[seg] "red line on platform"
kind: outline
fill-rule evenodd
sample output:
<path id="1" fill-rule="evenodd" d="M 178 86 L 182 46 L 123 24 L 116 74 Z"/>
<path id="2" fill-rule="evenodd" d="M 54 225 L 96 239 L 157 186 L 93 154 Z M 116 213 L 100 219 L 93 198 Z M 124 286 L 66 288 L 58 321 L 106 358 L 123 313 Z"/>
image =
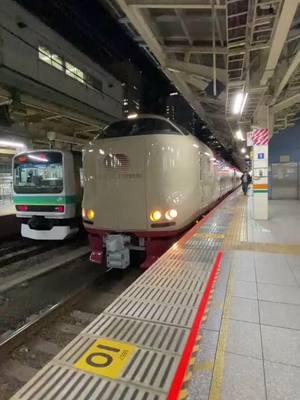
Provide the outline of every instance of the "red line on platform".
<path id="1" fill-rule="evenodd" d="M 192 354 L 193 348 L 195 344 L 201 325 L 202 321 L 207 305 L 216 275 L 221 265 L 223 257 L 223 252 L 219 251 L 214 266 L 211 272 L 210 276 L 195 319 L 190 333 L 181 359 L 174 378 L 167 398 L 169 400 L 177 400 L 184 381 L 184 379 Z"/>

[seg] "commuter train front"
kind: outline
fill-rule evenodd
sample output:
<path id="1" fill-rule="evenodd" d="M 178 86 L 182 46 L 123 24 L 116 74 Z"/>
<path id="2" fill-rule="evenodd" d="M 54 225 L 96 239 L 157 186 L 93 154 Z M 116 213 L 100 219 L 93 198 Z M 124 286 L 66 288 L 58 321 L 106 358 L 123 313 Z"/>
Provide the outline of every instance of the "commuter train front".
<path id="1" fill-rule="evenodd" d="M 217 200 L 237 185 L 236 172 L 224 164 L 222 169 L 214 158 L 211 150 L 193 136 L 166 119 L 151 115 L 115 122 L 106 128 L 102 137 L 98 138 L 83 151 L 84 177 L 83 220 L 88 233 L 92 249 L 91 260 L 100 263 L 106 251 L 107 267 L 112 268 L 126 268 L 130 261 L 130 250 L 140 250 L 146 252 L 145 268 L 161 255 L 177 236 L 194 222 L 198 216 L 206 210 Z"/>
<path id="2" fill-rule="evenodd" d="M 58 150 L 42 149 L 44 150 L 34 150 L 20 153 L 15 156 L 13 160 L 14 194 L 14 202 L 16 209 L 16 216 L 21 219 L 21 236 L 38 240 L 62 240 L 71 236 L 77 232 L 79 228 L 80 218 L 80 204 L 82 196 L 82 191 L 80 181 L 80 169 L 82 165 L 81 153 Z"/>

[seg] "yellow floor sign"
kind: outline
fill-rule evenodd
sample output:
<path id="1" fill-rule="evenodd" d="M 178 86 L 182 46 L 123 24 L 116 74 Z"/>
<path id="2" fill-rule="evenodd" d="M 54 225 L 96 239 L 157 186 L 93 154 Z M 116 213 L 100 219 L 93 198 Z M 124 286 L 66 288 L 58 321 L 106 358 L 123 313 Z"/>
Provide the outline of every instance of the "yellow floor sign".
<path id="1" fill-rule="evenodd" d="M 74 365 L 75 368 L 94 374 L 107 377 L 113 379 L 117 379 L 120 375 L 134 354 L 137 350 L 137 347 L 126 343 L 104 339 L 100 339 L 95 341 L 92 345 Z"/>

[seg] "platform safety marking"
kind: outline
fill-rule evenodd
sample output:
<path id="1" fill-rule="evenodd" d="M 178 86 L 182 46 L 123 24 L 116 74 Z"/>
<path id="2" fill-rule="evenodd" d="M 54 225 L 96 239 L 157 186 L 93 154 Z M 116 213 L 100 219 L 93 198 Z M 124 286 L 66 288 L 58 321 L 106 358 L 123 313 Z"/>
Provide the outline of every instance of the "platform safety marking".
<path id="1" fill-rule="evenodd" d="M 138 349 L 136 346 L 122 342 L 104 339 L 100 339 L 95 341 L 83 355 L 74 365 L 74 367 L 89 373 L 114 379 L 118 379 L 121 374 L 135 353 Z"/>
<path id="2" fill-rule="evenodd" d="M 223 239 L 225 238 L 225 234 L 221 233 L 213 233 L 199 232 L 194 235 L 195 237 L 205 239 Z"/>

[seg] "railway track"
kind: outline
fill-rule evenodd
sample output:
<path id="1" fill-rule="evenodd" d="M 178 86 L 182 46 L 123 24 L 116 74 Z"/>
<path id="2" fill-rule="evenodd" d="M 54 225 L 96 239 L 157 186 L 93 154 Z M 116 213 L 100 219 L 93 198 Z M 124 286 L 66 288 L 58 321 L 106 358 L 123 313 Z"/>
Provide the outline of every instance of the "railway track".
<path id="1" fill-rule="evenodd" d="M 131 268 L 125 272 L 121 271 L 111 271 L 107 272 L 99 270 L 82 284 L 54 304 L 50 304 L 39 311 L 27 316 L 26 320 L 14 329 L 10 329 L 0 336 L 0 400 L 7 400 L 27 381 L 68 343 L 92 320 L 101 312 L 135 280 L 142 272 L 136 268 Z M 72 272 L 72 264 L 70 267 Z"/>

